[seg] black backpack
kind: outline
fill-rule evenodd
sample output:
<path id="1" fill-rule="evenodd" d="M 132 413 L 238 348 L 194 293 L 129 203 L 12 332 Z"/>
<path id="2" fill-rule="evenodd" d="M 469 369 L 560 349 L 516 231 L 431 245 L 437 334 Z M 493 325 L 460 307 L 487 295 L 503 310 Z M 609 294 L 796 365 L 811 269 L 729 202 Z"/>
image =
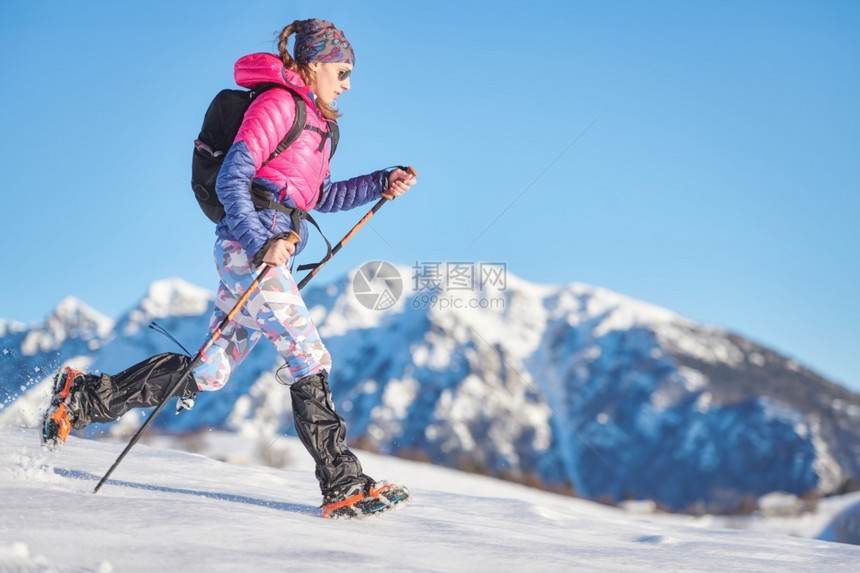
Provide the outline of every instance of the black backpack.
<path id="1" fill-rule="evenodd" d="M 335 152 L 339 137 L 337 122 L 329 121 L 329 132 L 325 133 L 306 124 L 306 104 L 299 94 L 280 84 L 271 83 L 259 86 L 252 90 L 225 89 L 218 93 L 207 109 L 201 130 L 195 144 L 192 162 L 192 173 L 191 186 L 200 207 L 210 220 L 217 223 L 225 216 L 225 210 L 215 191 L 216 180 L 226 154 L 235 139 L 246 111 L 255 97 L 266 90 L 277 87 L 288 90 L 295 101 L 296 113 L 293 125 L 277 147 L 264 162 L 261 167 L 266 165 L 297 140 L 302 131 L 306 129 L 319 132 L 321 136 L 320 151 L 324 148 L 326 137 L 331 137 L 331 157 Z M 284 211 L 288 209 L 273 201 L 269 190 L 252 185 L 250 192 L 257 211 L 275 207 Z"/>

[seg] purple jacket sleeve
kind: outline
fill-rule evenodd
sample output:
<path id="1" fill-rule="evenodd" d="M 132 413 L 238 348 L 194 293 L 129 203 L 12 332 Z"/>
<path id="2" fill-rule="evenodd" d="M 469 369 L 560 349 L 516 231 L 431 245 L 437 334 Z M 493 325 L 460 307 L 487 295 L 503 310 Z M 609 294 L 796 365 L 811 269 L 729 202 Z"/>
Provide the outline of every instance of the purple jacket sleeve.
<path id="1" fill-rule="evenodd" d="M 333 212 L 347 210 L 355 208 L 380 198 L 382 194 L 388 187 L 388 170 L 380 170 L 370 174 L 356 177 L 344 181 L 332 182 L 328 176 L 323 183 L 319 201 L 314 209 L 323 212 Z"/>
<path id="2" fill-rule="evenodd" d="M 216 181 L 216 192 L 226 211 L 225 221 L 233 236 L 242 246 L 249 258 L 254 257 L 263 247 L 272 234 L 261 223 L 248 190 L 256 171 L 255 160 L 245 141 L 239 141 L 230 147 Z"/>

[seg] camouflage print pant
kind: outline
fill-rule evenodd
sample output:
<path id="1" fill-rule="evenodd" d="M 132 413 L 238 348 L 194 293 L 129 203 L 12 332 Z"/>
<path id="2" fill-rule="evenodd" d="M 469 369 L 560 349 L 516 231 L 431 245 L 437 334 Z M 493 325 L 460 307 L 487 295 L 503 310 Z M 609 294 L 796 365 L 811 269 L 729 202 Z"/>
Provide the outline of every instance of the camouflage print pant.
<path id="1" fill-rule="evenodd" d="M 275 346 L 286 363 L 294 380 L 331 369 L 331 359 L 315 327 L 290 271 L 283 266 L 271 270 L 241 311 L 223 330 L 221 338 L 210 347 L 202 358 L 202 364 L 194 369 L 194 376 L 200 390 L 217 390 L 224 386 L 234 370 L 244 359 L 263 335 Z M 237 242 L 225 240 L 216 243 L 214 257 L 217 270 L 221 280 L 216 297 L 214 310 L 210 325 L 210 331 L 214 330 L 257 276 L 259 269 L 252 269 L 244 251 Z"/>

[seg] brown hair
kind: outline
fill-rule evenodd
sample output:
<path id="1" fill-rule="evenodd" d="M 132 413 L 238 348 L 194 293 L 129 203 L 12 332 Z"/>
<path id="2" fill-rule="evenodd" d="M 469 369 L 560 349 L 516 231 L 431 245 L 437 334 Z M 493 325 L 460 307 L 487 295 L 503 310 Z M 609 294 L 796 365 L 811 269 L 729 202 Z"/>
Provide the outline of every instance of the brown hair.
<path id="1" fill-rule="evenodd" d="M 289 52 L 287 45 L 289 37 L 296 32 L 300 21 L 297 20 L 283 28 L 279 36 L 278 46 L 280 58 L 286 68 L 299 74 L 302 78 L 306 85 L 311 85 L 315 78 L 315 72 L 308 65 L 297 62 Z M 325 118 L 329 120 L 334 120 L 338 118 L 342 115 L 329 105 L 317 99 L 315 103 L 317 107 Z"/>

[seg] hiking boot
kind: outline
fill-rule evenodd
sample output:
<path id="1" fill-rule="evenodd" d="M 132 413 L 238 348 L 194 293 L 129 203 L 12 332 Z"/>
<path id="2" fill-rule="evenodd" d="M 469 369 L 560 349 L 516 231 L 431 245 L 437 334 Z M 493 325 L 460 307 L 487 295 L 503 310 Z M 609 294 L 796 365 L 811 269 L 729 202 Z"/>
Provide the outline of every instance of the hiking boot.
<path id="1" fill-rule="evenodd" d="M 164 353 L 149 358 L 115 375 L 101 374 L 86 374 L 70 367 L 63 368 L 55 377 L 52 400 L 43 420 L 42 443 L 47 449 L 58 450 L 65 443 L 71 429 L 82 429 L 93 423 L 108 423 L 116 420 L 131 409 L 157 406 L 170 397 L 169 391 L 174 388 L 174 395 L 185 396 L 199 389 L 193 376 L 189 376 L 187 368 L 191 361 L 189 357 L 173 353 Z"/>
<path id="2" fill-rule="evenodd" d="M 406 487 L 399 484 L 377 483 L 370 480 L 364 483 L 359 483 L 338 492 L 332 492 L 326 495 L 322 507 L 324 518 L 343 519 L 361 518 L 399 508 L 410 499 L 410 492 Z"/>
<path id="3" fill-rule="evenodd" d="M 80 394 L 88 376 L 83 372 L 67 366 L 58 372 L 55 376 L 51 403 L 44 415 L 41 440 L 44 447 L 52 451 L 58 451 L 67 440 L 68 436 L 78 419 L 80 406 Z"/>

